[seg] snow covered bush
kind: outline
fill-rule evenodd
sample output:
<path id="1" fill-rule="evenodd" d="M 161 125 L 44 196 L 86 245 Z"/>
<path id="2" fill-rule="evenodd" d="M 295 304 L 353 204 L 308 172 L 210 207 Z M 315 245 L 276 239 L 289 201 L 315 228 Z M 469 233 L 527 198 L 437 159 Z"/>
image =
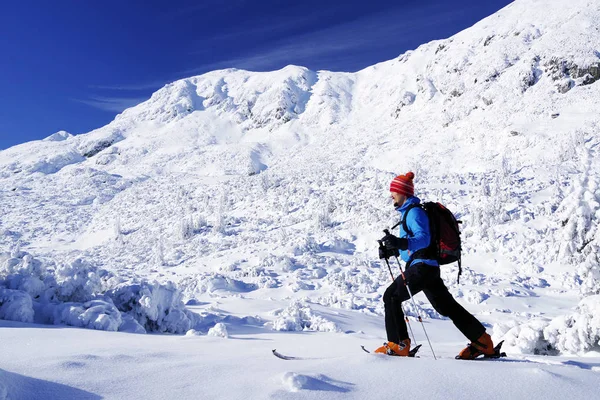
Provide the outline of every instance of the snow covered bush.
<path id="1" fill-rule="evenodd" d="M 198 315 L 186 309 L 182 299 L 182 294 L 171 281 L 165 285 L 143 282 L 139 284 L 124 284 L 106 294 L 112 299 L 115 305 L 121 312 L 129 314 L 147 331 L 154 332 L 185 333 L 194 326 L 198 320 Z"/>
<path id="2" fill-rule="evenodd" d="M 504 340 L 503 349 L 508 352 L 512 352 L 526 354 L 534 354 L 553 355 L 557 353 L 543 336 L 543 329 L 549 322 L 545 320 L 537 319 L 524 324 L 519 324 L 514 321 L 501 324 L 494 325 L 493 337 L 495 341 Z"/>
<path id="3" fill-rule="evenodd" d="M 562 235 L 560 249 L 560 255 L 563 260 L 577 266 L 577 276 L 583 281 L 578 283 L 582 295 L 589 295 L 600 294 L 600 199 L 598 195 L 600 180 L 592 176 L 585 176 L 573 182 L 573 192 L 569 201 L 559 208 L 558 218 L 560 219 L 562 227 Z M 581 157 L 585 163 L 590 164 L 592 156 L 589 151 L 584 151 Z M 583 133 L 579 132 L 579 149 L 589 146 L 584 143 L 585 137 Z"/>
<path id="4" fill-rule="evenodd" d="M 596 235 L 585 242 L 582 248 L 582 257 L 585 257 L 583 261 L 579 266 L 577 270 L 578 275 L 582 280 L 580 288 L 580 292 L 584 295 L 593 295 L 600 294 L 600 229 L 595 225 Z M 600 218 L 600 210 L 596 211 Z"/>
<path id="5" fill-rule="evenodd" d="M 10 320 L 24 322 L 33 322 L 34 312 L 31 297 L 27 293 L 18 290 L 4 289 L 0 288 L 0 319 Z"/>
<path id="6" fill-rule="evenodd" d="M 204 228 L 208 226 L 208 223 L 205 217 L 201 215 L 197 216 L 189 215 L 182 219 L 180 223 L 179 232 L 180 235 L 183 240 L 187 240 L 191 238 L 196 234 L 200 232 Z"/>
<path id="7" fill-rule="evenodd" d="M 0 287 L 4 286 L 9 289 L 22 291 L 35 298 L 41 295 L 46 286 L 44 282 L 47 276 L 45 267 L 41 261 L 35 259 L 27 253 L 16 250 L 11 253 L 4 253 L 0 255 Z"/>
<path id="8" fill-rule="evenodd" d="M 58 301 L 66 301 L 83 302 L 88 301 L 96 294 L 103 292 L 104 287 L 102 277 L 106 278 L 111 274 L 106 271 L 99 270 L 81 259 L 78 258 L 68 263 L 59 264 L 54 271 L 54 278 L 56 281 L 56 296 Z"/>
<path id="9" fill-rule="evenodd" d="M 26 322 L 37 322 L 51 324 L 62 324 L 93 329 L 139 333 L 156 332 L 184 333 L 193 327 L 199 320 L 199 316 L 186 309 L 182 299 L 182 294 L 172 283 L 162 284 L 124 282 L 109 272 L 95 267 L 78 258 L 70 262 L 57 265 L 43 262 L 26 253 L 16 250 L 12 254 L 4 253 L 0 255 L 0 318 Z"/>
<path id="10" fill-rule="evenodd" d="M 315 226 L 317 230 L 321 230 L 321 231 L 325 230 L 333 225 L 331 217 L 331 215 L 328 210 L 324 209 L 323 209 L 315 215 Z"/>
<path id="11" fill-rule="evenodd" d="M 287 308 L 274 311 L 273 314 L 277 318 L 266 325 L 277 331 L 308 331 L 331 332 L 339 332 L 342 330 L 333 322 L 328 320 L 321 316 L 315 314 L 314 312 L 307 304 L 300 301 L 294 301 Z"/>
<path id="12" fill-rule="evenodd" d="M 108 301 L 98 299 L 82 303 L 77 303 L 69 302 L 46 306 L 46 312 L 52 312 L 51 317 L 53 324 L 62 324 L 79 327 L 93 329 L 111 331 L 118 331 L 123 321 L 119 311 L 110 300 Z"/>
<path id="13" fill-rule="evenodd" d="M 199 274 L 185 278 L 179 284 L 187 295 L 192 295 L 202 293 L 228 292 L 239 293 L 249 292 L 257 289 L 258 285 L 251 283 L 246 283 L 240 280 L 234 279 L 222 274 L 216 273 L 207 273 L 203 274 Z"/>
<path id="14" fill-rule="evenodd" d="M 583 299 L 579 304 L 574 312 L 548 320 L 537 319 L 520 325 L 515 323 L 501 324 L 494 325 L 494 339 L 504 339 L 506 347 L 510 346 L 512 351 L 517 351 L 521 353 L 528 353 L 554 355 L 560 353 L 574 354 L 600 350 L 600 295 L 594 295 Z"/>
<path id="15" fill-rule="evenodd" d="M 569 314 L 553 319 L 548 326 L 544 328 L 544 336 L 553 347 L 565 353 L 574 353 L 585 352 L 593 350 L 600 351 L 600 295 L 595 295 L 584 298 L 579 304 L 574 313 Z"/>

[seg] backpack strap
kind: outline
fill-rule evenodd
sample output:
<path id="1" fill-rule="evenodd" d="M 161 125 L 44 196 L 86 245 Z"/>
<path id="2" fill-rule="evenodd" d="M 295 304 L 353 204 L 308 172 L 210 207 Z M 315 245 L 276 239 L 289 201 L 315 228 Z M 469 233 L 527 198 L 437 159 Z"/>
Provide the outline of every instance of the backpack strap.
<path id="1" fill-rule="evenodd" d="M 403 229 L 410 237 L 414 236 L 413 232 L 408 228 L 407 223 L 407 218 L 409 211 L 416 207 L 423 208 L 420 204 L 416 204 L 412 203 L 414 204 L 409 205 L 407 209 L 404 213 L 401 222 Z"/>
<path id="2" fill-rule="evenodd" d="M 421 249 L 415 252 L 411 255 L 407 264 L 407 268 L 412 264 L 413 260 L 420 258 L 428 259 L 432 259 L 431 250 L 431 244 L 434 240 L 432 235 L 430 244 L 428 247 Z M 427 215 L 427 211 L 422 203 L 417 204 L 411 204 L 404 213 L 401 223 L 405 232 L 410 236 L 414 236 L 414 234 L 409 228 L 407 224 L 407 217 L 409 212 L 414 208 L 421 208 Z M 431 229 L 431 218 L 428 214 L 428 216 L 430 227 L 430 233 L 433 235 L 433 232 Z M 432 258 L 435 259 L 435 257 Z"/>

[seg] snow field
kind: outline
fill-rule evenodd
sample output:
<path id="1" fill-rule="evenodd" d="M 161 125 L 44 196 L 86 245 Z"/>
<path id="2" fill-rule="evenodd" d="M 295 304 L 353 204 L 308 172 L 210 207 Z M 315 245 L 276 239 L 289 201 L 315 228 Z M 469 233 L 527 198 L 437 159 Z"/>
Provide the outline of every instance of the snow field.
<path id="1" fill-rule="evenodd" d="M 328 333 L 254 333 L 243 325 L 232 325 L 233 331 L 228 338 L 205 336 L 135 335 L 61 327 L 32 326 L 14 322 L 2 321 L 5 360 L 3 364 L 9 379 L 0 372 L 0 382 L 11 390 L 14 382 L 25 381 L 34 375 L 36 380 L 31 383 L 50 399 L 62 398 L 75 392 L 83 398 L 162 397 L 239 399 L 244 398 L 304 398 L 309 399 L 390 397 L 399 393 L 419 399 L 434 398 L 480 398 L 501 399 L 508 398 L 523 399 L 529 397 L 556 399 L 567 396 L 592 399 L 597 388 L 599 358 L 591 358 L 575 361 L 566 358 L 533 356 L 503 361 L 485 361 L 467 362 L 453 360 L 456 343 L 463 339 L 439 321 L 427 324 L 431 334 L 437 336 L 446 331 L 448 341 L 439 340 L 434 343 L 439 360 L 433 360 L 425 342 L 420 359 L 402 359 L 366 354 L 360 349 L 359 344 L 376 345 L 371 335 L 379 322 L 376 317 L 353 318 L 352 324 L 367 332 L 352 334 Z M 270 354 L 272 348 L 305 359 L 296 361 L 283 361 Z M 473 379 L 486 382 L 486 387 L 473 390 L 467 386 Z M 31 345 L 24 349 L 16 345 L 24 335 L 32 338 Z M 27 386 L 21 386 L 23 393 L 27 393 Z"/>

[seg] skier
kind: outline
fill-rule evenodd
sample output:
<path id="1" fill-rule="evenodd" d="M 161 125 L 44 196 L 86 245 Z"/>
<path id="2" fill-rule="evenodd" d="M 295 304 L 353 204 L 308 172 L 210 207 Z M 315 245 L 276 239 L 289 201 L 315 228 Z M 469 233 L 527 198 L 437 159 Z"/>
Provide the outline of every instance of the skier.
<path id="1" fill-rule="evenodd" d="M 404 276 L 413 295 L 422 291 L 438 313 L 451 319 L 455 326 L 472 342 L 456 356 L 461 359 L 474 359 L 481 355 L 494 355 L 494 345 L 484 326 L 452 297 L 440 276 L 440 267 L 436 260 L 427 257 L 427 249 L 430 245 L 431 239 L 429 220 L 426 212 L 421 207 L 410 207 L 408 214 L 404 215 L 411 205 L 420 203 L 420 199 L 414 196 L 413 171 L 393 179 L 390 186 L 391 195 L 395 209 L 406 219 L 407 233 L 401 223 L 399 237 L 388 233 L 382 240 L 386 249 L 399 250 L 401 257 L 406 263 Z M 385 315 L 385 324 L 388 342 L 374 352 L 400 356 L 409 356 L 411 343 L 401 303 L 411 298 L 401 274 L 387 289 L 383 296 Z"/>

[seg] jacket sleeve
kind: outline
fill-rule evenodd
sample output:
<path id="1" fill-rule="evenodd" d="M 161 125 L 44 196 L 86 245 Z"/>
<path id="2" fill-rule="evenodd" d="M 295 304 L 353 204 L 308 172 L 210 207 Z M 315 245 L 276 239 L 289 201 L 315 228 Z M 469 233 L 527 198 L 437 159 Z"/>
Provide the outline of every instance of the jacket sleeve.
<path id="1" fill-rule="evenodd" d="M 429 222 L 429 219 L 425 211 L 421 207 L 416 207 L 409 211 L 406 220 L 407 226 L 414 236 L 408 236 L 408 248 L 409 254 L 411 254 L 430 245 L 431 237 Z"/>

